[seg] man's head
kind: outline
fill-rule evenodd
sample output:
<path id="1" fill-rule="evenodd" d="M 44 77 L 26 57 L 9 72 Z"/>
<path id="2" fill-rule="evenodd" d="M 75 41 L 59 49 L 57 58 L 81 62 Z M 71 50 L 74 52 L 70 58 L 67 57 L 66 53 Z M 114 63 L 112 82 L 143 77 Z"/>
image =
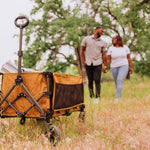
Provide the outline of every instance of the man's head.
<path id="1" fill-rule="evenodd" d="M 94 38 L 96 39 L 100 37 L 102 34 L 103 36 L 103 32 L 104 32 L 103 28 L 99 27 L 96 27 L 94 34 Z"/>

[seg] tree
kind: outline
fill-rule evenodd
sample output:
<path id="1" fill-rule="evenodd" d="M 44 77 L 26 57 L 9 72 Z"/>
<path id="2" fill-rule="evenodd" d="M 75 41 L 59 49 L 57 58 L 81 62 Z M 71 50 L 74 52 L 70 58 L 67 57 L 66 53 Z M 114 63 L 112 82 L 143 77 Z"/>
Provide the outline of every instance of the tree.
<path id="1" fill-rule="evenodd" d="M 144 1 L 138 0 L 137 1 L 131 0 L 126 0 L 118 1 L 107 0 L 104 5 L 104 2 L 102 8 L 101 6 L 100 17 L 102 20 L 102 26 L 106 26 L 110 34 L 114 34 L 114 33 L 122 36 L 124 41 L 129 47 L 133 55 L 134 70 L 136 73 L 140 73 L 142 75 L 150 75 L 150 67 L 148 67 L 150 63 L 149 57 L 150 49 L 150 41 L 149 43 L 150 37 L 150 33 L 149 29 L 150 23 L 149 17 L 150 19 L 150 0 L 142 0 Z"/>
<path id="2" fill-rule="evenodd" d="M 114 0 L 77 0 L 70 0 L 67 7 L 63 3 L 69 1 L 55 0 L 33 0 L 35 5 L 31 12 L 31 16 L 41 15 L 41 18 L 37 19 L 32 19 L 29 25 L 25 31 L 26 39 L 26 43 L 28 47 L 24 54 L 23 58 L 23 62 L 26 67 L 36 67 L 37 62 L 41 60 L 43 55 L 47 55 L 47 59 L 43 69 L 47 70 L 56 71 L 65 71 L 65 68 L 71 64 L 76 65 L 78 68 L 80 74 L 84 74 L 84 68 L 82 65 L 80 55 L 80 45 L 83 38 L 85 36 L 93 33 L 94 27 L 99 26 L 103 27 L 106 36 L 110 38 L 114 35 L 118 35 L 122 36 L 124 41 L 129 47 L 133 55 L 134 67 L 135 71 L 141 73 L 148 75 L 150 71 L 149 69 L 150 67 L 145 67 L 144 73 L 141 68 L 139 71 L 138 63 L 144 67 L 149 64 L 149 59 L 148 61 L 150 50 L 150 44 L 149 40 L 150 36 L 150 32 L 148 28 L 150 24 L 149 19 L 150 4 L 150 0 L 136 0 L 138 1 L 130 0 L 124 0 L 120 1 Z M 73 49 L 76 57 L 71 54 L 67 56 L 64 52 L 60 51 L 62 46 L 68 46 Z M 59 59 L 58 55 L 62 55 L 66 62 L 63 62 Z M 75 7 L 73 9 L 69 4 L 72 3 L 76 3 Z M 137 63 L 137 55 L 139 55 L 140 59 Z"/>
<path id="3" fill-rule="evenodd" d="M 35 0 L 36 5 L 32 10 L 31 15 L 34 15 L 40 12 L 42 13 L 42 14 L 41 18 L 36 20 L 34 19 L 31 20 L 29 25 L 25 32 L 26 32 L 26 44 L 29 45 L 27 50 L 26 50 L 24 54 L 23 59 L 24 66 L 29 67 L 36 67 L 37 62 L 41 60 L 44 53 L 48 55 L 46 64 L 45 64 L 43 68 L 47 70 L 55 71 L 59 72 L 60 71 L 64 71 L 66 67 L 70 65 L 71 64 L 80 66 L 80 59 L 79 52 L 80 38 L 85 34 L 81 27 L 85 19 L 81 23 L 80 18 L 76 17 L 77 13 L 78 13 L 78 9 L 73 9 L 73 13 L 72 14 L 71 9 L 65 10 L 63 6 L 62 0 L 51 0 L 43 2 L 42 0 Z M 73 55 L 66 56 L 64 53 L 60 52 L 60 48 L 64 45 L 68 45 L 71 47 L 69 48 L 74 48 L 75 50 L 76 57 L 79 61 L 76 61 Z M 59 55 L 63 56 L 66 61 L 62 63 L 59 59 L 58 55 Z M 31 37 L 33 37 L 33 42 L 31 38 Z"/>

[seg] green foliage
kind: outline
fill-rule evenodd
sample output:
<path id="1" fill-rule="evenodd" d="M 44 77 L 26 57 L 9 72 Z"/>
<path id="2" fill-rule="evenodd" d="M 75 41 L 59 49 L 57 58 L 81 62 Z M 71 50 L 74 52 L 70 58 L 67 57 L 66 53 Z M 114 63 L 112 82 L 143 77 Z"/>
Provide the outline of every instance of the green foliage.
<path id="1" fill-rule="evenodd" d="M 52 72 L 65 73 L 66 70 L 69 65 L 68 63 L 60 62 L 57 61 L 54 66 L 53 62 L 47 62 L 47 66 L 46 64 L 47 68 L 46 70 L 48 70 Z"/>
<path id="2" fill-rule="evenodd" d="M 35 68 L 36 64 L 36 55 L 33 55 L 29 53 L 31 52 L 27 51 L 26 52 L 23 56 L 23 61 L 24 59 L 23 63 L 25 67 L 26 66 L 30 68 Z"/>
<path id="3" fill-rule="evenodd" d="M 150 53 L 147 53 L 146 56 L 146 60 L 137 61 L 136 60 L 134 65 L 135 69 L 134 68 L 135 72 L 135 73 L 139 73 L 141 76 L 145 75 L 150 76 Z"/>
<path id="4" fill-rule="evenodd" d="M 66 74 L 79 75 L 79 74 L 78 70 L 76 66 L 71 66 L 67 67 L 67 68 L 65 72 Z"/>

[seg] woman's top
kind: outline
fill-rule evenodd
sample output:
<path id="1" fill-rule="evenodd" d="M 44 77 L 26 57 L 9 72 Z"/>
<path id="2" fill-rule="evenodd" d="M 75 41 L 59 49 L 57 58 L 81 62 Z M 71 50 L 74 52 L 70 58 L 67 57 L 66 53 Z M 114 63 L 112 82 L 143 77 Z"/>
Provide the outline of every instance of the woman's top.
<path id="1" fill-rule="evenodd" d="M 124 45 L 123 47 L 117 47 L 111 46 L 108 50 L 107 55 L 111 55 L 111 68 L 118 67 L 126 65 L 128 65 L 127 53 L 128 54 L 130 54 L 130 50 L 129 50 L 128 46 Z"/>

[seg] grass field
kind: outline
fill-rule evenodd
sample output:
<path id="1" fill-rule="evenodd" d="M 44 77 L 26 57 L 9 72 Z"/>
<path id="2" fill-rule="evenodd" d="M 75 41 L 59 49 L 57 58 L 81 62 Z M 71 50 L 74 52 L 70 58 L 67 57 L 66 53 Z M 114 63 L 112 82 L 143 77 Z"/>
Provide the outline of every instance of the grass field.
<path id="1" fill-rule="evenodd" d="M 27 119 L 25 125 L 20 125 L 20 118 L 0 119 L 0 120 L 5 126 L 5 132 L 0 132 L 0 150 L 150 150 L 150 79 L 146 78 L 141 78 L 136 75 L 132 75 L 130 80 L 125 81 L 121 99 L 118 103 L 114 103 L 115 91 L 114 84 L 111 80 L 108 82 L 103 81 L 102 85 L 100 102 L 96 104 L 90 99 L 87 86 L 85 84 L 85 103 L 86 109 L 85 122 L 83 123 L 79 122 L 78 115 L 79 117 L 79 112 L 75 112 L 70 115 L 72 116 L 62 116 L 57 120 L 53 120 L 53 124 L 57 126 L 61 134 L 61 142 L 57 146 L 53 147 L 53 145 L 49 143 L 48 139 L 44 135 L 44 122 L 38 122 L 34 119 Z"/>

